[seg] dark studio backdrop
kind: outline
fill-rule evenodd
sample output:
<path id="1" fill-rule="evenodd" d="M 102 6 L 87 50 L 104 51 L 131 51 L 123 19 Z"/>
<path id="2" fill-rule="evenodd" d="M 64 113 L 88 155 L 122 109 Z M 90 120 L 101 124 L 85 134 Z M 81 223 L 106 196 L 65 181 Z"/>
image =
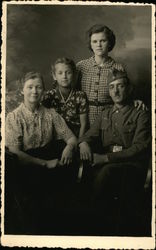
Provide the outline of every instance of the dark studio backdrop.
<path id="1" fill-rule="evenodd" d="M 135 94 L 137 99 L 142 99 L 148 105 L 150 105 L 151 95 L 151 13 L 151 6 L 132 6 L 126 5 L 122 6 L 108 5 L 49 5 L 15 5 L 7 4 L 7 49 L 6 72 L 7 105 L 8 110 L 13 109 L 19 103 L 20 96 L 15 94 L 16 90 L 20 87 L 18 79 L 25 73 L 32 69 L 36 69 L 42 73 L 45 81 L 46 89 L 50 89 L 52 81 L 50 73 L 50 64 L 58 58 L 63 56 L 71 58 L 76 62 L 82 59 L 90 57 L 91 53 L 87 47 L 85 36 L 85 32 L 93 25 L 97 23 L 104 24 L 113 30 L 116 36 L 116 45 L 110 55 L 117 61 L 123 63 L 129 75 L 130 80 L 132 81 L 136 88 Z"/>

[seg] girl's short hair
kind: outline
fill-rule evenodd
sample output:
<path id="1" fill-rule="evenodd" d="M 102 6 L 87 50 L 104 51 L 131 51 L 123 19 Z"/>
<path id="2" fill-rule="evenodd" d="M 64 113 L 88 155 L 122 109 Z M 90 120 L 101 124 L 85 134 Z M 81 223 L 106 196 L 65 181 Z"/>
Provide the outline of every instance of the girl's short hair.
<path id="1" fill-rule="evenodd" d="M 109 45 L 108 49 L 109 53 L 114 47 L 116 42 L 116 38 L 112 30 L 107 27 L 107 26 L 99 24 L 96 24 L 90 28 L 86 33 L 87 39 L 88 47 L 92 52 L 91 43 L 91 38 L 92 34 L 103 32 L 104 32 L 108 40 Z"/>
<path id="2" fill-rule="evenodd" d="M 42 76 L 39 72 L 33 71 L 29 71 L 31 72 L 27 72 L 23 77 L 21 80 L 22 86 L 24 87 L 26 81 L 30 80 L 28 79 L 33 79 L 37 78 L 41 80 L 43 87 L 44 88 L 45 88 L 44 81 Z"/>
<path id="3" fill-rule="evenodd" d="M 55 66 L 60 63 L 62 63 L 69 66 L 74 74 L 76 71 L 76 66 L 74 61 L 68 58 L 62 57 L 63 58 L 59 58 L 54 62 L 55 63 L 51 65 L 52 71 L 54 74 L 55 72 Z"/>

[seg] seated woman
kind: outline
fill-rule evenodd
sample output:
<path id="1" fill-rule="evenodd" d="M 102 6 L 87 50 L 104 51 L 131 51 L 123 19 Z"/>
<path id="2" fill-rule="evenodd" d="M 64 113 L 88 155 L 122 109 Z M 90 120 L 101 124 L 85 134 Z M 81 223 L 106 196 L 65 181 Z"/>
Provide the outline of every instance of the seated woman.
<path id="1" fill-rule="evenodd" d="M 63 118 L 53 109 L 48 109 L 42 106 L 40 103 L 44 90 L 44 83 L 41 75 L 36 72 L 30 72 L 26 74 L 22 80 L 24 101 L 18 108 L 8 114 L 6 120 L 6 146 L 10 151 L 18 156 L 17 176 L 13 176 L 18 178 L 18 182 L 20 185 L 17 192 L 33 198 L 29 204 L 32 204 L 35 198 L 35 202 L 39 201 L 41 206 L 44 196 L 47 202 L 47 195 L 49 192 L 49 197 L 52 197 L 52 191 L 54 195 L 55 190 L 54 189 L 59 187 L 64 191 L 63 182 L 66 184 L 68 183 L 67 179 L 72 177 L 71 172 L 73 173 L 71 165 L 73 151 L 76 146 L 77 142 L 76 138 L 66 124 Z M 61 144 L 62 152 L 60 152 L 60 149 L 54 141 L 55 135 L 59 135 L 59 138 L 63 140 L 65 144 L 65 146 Z M 35 212 L 32 217 L 36 214 L 36 208 L 39 209 L 38 205 L 36 205 Z M 46 206 L 50 206 L 49 202 Z M 45 202 L 44 203 L 44 207 L 46 207 Z"/>

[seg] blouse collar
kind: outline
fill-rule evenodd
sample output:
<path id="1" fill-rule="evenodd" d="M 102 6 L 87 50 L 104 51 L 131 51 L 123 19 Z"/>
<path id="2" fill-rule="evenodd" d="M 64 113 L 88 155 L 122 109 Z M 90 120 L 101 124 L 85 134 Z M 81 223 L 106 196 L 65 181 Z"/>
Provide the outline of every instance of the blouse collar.
<path id="1" fill-rule="evenodd" d="M 37 109 L 33 112 L 26 107 L 24 103 L 22 103 L 21 106 L 25 114 L 33 116 L 41 113 L 43 107 L 40 103 L 38 108 L 39 109 Z"/>
<path id="2" fill-rule="evenodd" d="M 104 65 L 100 66 L 98 65 L 95 60 L 95 56 L 92 56 L 91 58 L 91 62 L 93 66 L 97 66 L 103 68 L 110 68 L 114 62 L 114 60 L 110 57 L 108 57 L 107 61 L 102 64 Z"/>

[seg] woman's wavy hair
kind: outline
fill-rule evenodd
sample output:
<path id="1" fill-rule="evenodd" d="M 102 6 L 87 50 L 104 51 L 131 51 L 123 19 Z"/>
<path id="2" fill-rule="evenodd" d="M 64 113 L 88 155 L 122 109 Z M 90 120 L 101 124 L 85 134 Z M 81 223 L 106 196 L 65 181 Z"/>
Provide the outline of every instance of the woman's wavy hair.
<path id="1" fill-rule="evenodd" d="M 112 30 L 107 27 L 107 26 L 99 24 L 96 24 L 92 26 L 86 33 L 88 47 L 92 52 L 91 43 L 91 38 L 92 34 L 103 32 L 104 32 L 108 40 L 109 45 L 108 48 L 109 53 L 114 47 L 116 42 L 116 38 Z"/>
<path id="2" fill-rule="evenodd" d="M 27 72 L 21 79 L 21 83 L 24 88 L 24 86 L 26 81 L 30 80 L 28 79 L 32 79 L 39 78 L 41 80 L 43 87 L 45 90 L 45 86 L 44 81 L 42 76 L 39 72 L 33 71 L 29 71 L 31 72 Z"/>

